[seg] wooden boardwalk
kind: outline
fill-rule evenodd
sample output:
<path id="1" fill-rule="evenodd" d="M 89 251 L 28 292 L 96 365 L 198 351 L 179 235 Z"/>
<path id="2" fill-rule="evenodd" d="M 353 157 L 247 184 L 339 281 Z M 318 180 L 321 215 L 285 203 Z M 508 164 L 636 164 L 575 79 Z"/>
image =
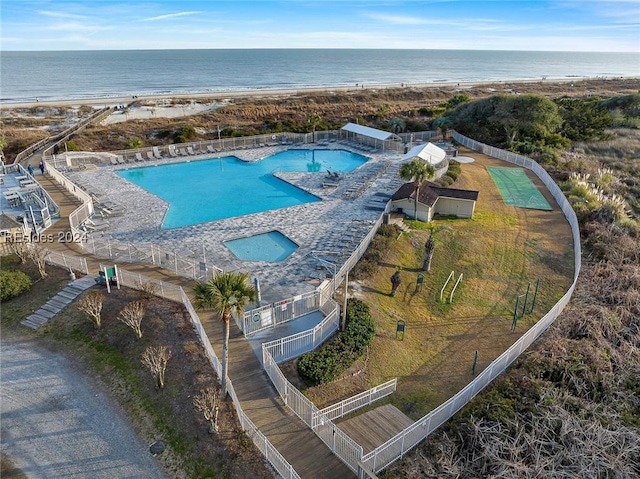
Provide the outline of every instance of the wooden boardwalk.
<path id="1" fill-rule="evenodd" d="M 387 404 L 350 419 L 338 423 L 341 430 L 342 430 L 363 447 L 364 453 L 368 453 L 414 423 L 411 419 L 394 406 L 390 404 Z"/>
<path id="2" fill-rule="evenodd" d="M 228 373 L 244 412 L 258 428 L 269 440 L 302 478 L 346 478 L 355 477 L 354 473 L 332 453 L 328 447 L 289 409 L 284 405 L 249 344 L 235 323 L 231 321 L 231 334 L 229 348 L 229 369 Z M 52 234 L 57 241 L 43 245 L 57 251 L 86 258 L 90 274 L 97 274 L 101 263 L 113 264 L 111 260 L 95 256 L 81 249 L 77 244 L 57 242 L 59 232 L 63 235 L 70 231 L 68 216 L 79 204 L 76 199 L 54 180 L 47 176 L 36 176 L 36 178 L 60 207 L 61 219 L 55 222 L 45 233 Z M 194 281 L 153 265 L 117 262 L 118 265 L 127 270 L 180 286 L 189 294 Z M 209 312 L 198 312 L 201 322 L 218 357 L 222 358 L 223 327 L 215 315 Z"/>

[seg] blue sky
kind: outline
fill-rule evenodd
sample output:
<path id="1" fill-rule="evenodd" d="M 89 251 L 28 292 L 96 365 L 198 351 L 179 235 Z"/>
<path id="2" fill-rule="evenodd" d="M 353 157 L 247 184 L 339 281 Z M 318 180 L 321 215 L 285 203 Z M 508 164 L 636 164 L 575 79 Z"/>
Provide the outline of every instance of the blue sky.
<path id="1" fill-rule="evenodd" d="M 250 48 L 394 48 L 640 52 L 640 0 L 472 1 L 444 0 L 425 1 L 413 0 L 291 0 L 287 1 L 151 0 L 0 0 L 0 49 L 5 50 L 60 50 Z"/>

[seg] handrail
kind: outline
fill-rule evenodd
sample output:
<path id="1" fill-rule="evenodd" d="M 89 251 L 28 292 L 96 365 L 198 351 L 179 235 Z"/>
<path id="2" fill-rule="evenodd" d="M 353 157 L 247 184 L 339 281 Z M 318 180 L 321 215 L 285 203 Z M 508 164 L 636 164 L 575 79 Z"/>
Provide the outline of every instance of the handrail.
<path id="1" fill-rule="evenodd" d="M 344 416 L 363 407 L 369 406 L 374 402 L 395 392 L 397 387 L 397 378 L 393 379 L 348 398 L 326 407 L 320 410 L 319 413 L 331 419 L 336 419 Z"/>

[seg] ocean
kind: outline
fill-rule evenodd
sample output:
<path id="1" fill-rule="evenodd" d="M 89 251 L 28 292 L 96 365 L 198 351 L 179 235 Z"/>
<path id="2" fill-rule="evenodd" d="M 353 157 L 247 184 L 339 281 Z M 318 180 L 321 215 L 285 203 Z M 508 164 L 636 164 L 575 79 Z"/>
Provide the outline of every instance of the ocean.
<path id="1" fill-rule="evenodd" d="M 426 84 L 430 83 L 526 80 L 640 76 L 640 53 L 533 52 L 529 51 L 317 49 L 240 49 L 236 50 L 155 50 L 2 52 L 0 56 L 0 101 L 4 103 L 120 96 L 195 93 L 360 85 Z"/>

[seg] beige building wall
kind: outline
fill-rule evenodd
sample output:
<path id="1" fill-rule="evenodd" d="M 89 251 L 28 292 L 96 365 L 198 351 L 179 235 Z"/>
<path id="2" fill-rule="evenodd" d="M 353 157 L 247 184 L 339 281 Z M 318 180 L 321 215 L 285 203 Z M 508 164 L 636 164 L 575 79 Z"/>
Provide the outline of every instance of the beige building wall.
<path id="1" fill-rule="evenodd" d="M 434 212 L 438 214 L 455 216 L 461 218 L 470 218 L 473 216 L 475 205 L 474 201 L 450 198 L 443 197 L 439 197 L 433 208 Z"/>

